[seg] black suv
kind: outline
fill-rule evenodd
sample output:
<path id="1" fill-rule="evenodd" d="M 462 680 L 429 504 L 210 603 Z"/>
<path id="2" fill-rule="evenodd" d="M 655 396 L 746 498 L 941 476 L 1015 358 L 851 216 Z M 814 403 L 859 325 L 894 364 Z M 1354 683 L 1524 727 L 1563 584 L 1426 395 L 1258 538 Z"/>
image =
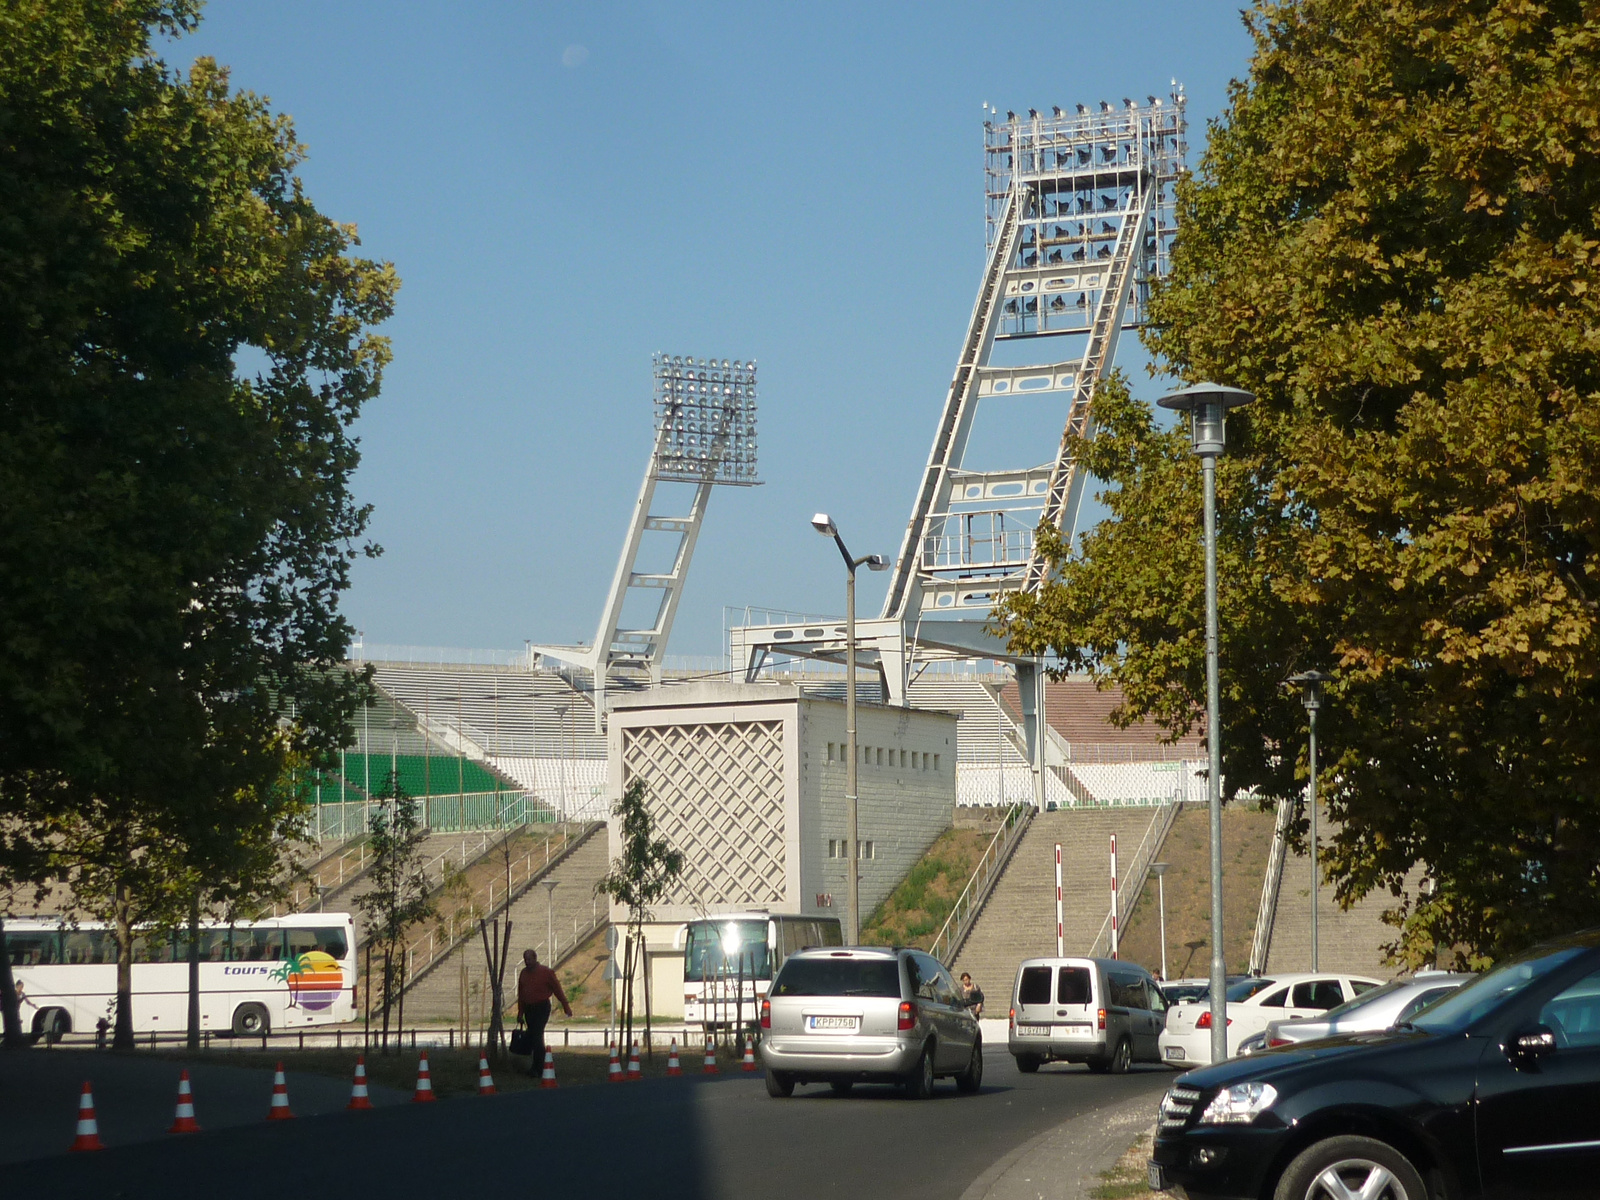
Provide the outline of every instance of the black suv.
<path id="1" fill-rule="evenodd" d="M 1234 1060 L 1181 1076 L 1162 1101 L 1150 1170 L 1152 1188 L 1180 1188 L 1192 1200 L 1220 1197 L 1260 1200 L 1447 1200 L 1600 1196 L 1600 935 L 1600 928 L 1553 941 L 1516 956 L 1389 1031 L 1332 1038 Z"/>

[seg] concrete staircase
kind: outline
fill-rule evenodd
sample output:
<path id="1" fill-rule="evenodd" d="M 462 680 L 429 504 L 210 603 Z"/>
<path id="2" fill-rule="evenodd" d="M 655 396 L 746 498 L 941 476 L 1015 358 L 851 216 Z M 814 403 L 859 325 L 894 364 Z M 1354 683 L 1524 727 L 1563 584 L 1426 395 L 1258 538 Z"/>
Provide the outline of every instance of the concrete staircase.
<path id="1" fill-rule="evenodd" d="M 542 961 L 554 965 L 578 947 L 608 915 L 607 901 L 595 898 L 595 885 L 609 870 L 609 839 L 604 825 L 597 825 L 546 872 L 537 877 L 510 902 L 509 916 L 512 923 L 511 960 L 504 979 L 508 1001 L 514 998 L 515 981 L 523 949 L 538 949 Z M 480 1020 L 485 1010 L 483 988 L 487 973 L 481 936 L 475 935 L 462 942 L 413 982 L 406 996 L 406 1020 L 459 1019 L 464 978 L 471 1021 Z M 554 953 L 547 944 L 551 924 L 555 935 Z M 542 885 L 542 881 L 556 881 L 553 894 Z M 507 914 L 503 909 L 498 914 L 503 922 Z"/>
<path id="2" fill-rule="evenodd" d="M 955 974 L 968 971 L 989 996 L 988 1013 L 1003 1016 L 1018 965 L 1025 958 L 1056 953 L 1054 847 L 1059 841 L 1063 849 L 1064 948 L 1069 955 L 1109 954 L 1106 924 L 1110 906 L 1109 877 L 1109 838 L 1115 832 L 1119 846 L 1119 871 L 1124 880 L 1136 878 L 1161 851 L 1153 831 L 1163 828 L 1164 809 L 1150 807 L 1067 809 L 1036 814 L 953 963 Z M 1127 891 L 1120 898 L 1124 915 L 1132 909 L 1135 897 Z"/>
<path id="3" fill-rule="evenodd" d="M 1384 964 L 1382 946 L 1397 939 L 1399 930 L 1382 922 L 1382 911 L 1399 903 L 1388 891 L 1371 894 L 1345 912 L 1334 899 L 1334 885 L 1324 881 L 1318 891 L 1318 965 L 1321 970 L 1359 973 L 1385 979 L 1397 974 L 1397 966 Z M 1307 856 L 1290 854 L 1285 861 L 1266 962 L 1267 972 L 1309 971 L 1310 967 L 1311 867 Z M 1330 838 L 1338 829 L 1323 810 L 1319 824 L 1319 838 Z M 1407 890 L 1414 896 L 1422 874 L 1415 870 L 1407 881 Z"/>
<path id="4" fill-rule="evenodd" d="M 512 835 L 515 831 L 499 832 L 461 832 L 429 835 L 423 839 L 419 851 L 427 876 L 435 887 L 440 886 L 446 871 L 462 869 L 483 856 L 505 837 Z M 352 914 L 358 946 L 365 941 L 364 916 L 356 902 L 371 889 L 370 858 L 362 862 L 357 873 L 347 876 L 341 884 L 327 895 L 321 906 L 323 911 L 336 912 L 348 911 Z"/>

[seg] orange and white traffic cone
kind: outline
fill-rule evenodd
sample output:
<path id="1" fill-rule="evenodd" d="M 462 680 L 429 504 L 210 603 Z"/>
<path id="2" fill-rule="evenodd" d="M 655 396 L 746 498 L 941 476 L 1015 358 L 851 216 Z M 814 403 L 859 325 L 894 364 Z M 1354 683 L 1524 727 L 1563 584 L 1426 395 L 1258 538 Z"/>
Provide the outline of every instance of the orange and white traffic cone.
<path id="1" fill-rule="evenodd" d="M 373 1108 L 369 1095 L 366 1069 L 364 1065 L 364 1055 L 358 1055 L 357 1063 L 355 1068 L 351 1096 L 346 1109 L 353 1110 L 367 1110 Z"/>
<path id="2" fill-rule="evenodd" d="M 490 1072 L 489 1065 L 485 1056 L 480 1055 L 479 1068 L 479 1076 L 477 1094 L 481 1096 L 496 1094 L 496 1088 Z"/>
<path id="3" fill-rule="evenodd" d="M 707 1041 L 703 1063 L 703 1074 L 719 1074 L 714 1044 Z"/>
<path id="4" fill-rule="evenodd" d="M 747 1036 L 747 1040 L 741 1065 L 744 1072 L 755 1072 L 757 1068 L 754 1055 L 753 1046 L 753 1038 Z"/>
<path id="5" fill-rule="evenodd" d="M 610 1055 L 607 1073 L 607 1082 L 618 1082 L 623 1080 L 622 1070 L 614 1043 L 610 1048 Z"/>
<path id="6" fill-rule="evenodd" d="M 195 1117 L 189 1073 L 186 1069 L 181 1072 L 179 1084 L 174 1124 L 167 1131 L 172 1134 L 198 1132 L 200 1128 Z"/>
<path id="7" fill-rule="evenodd" d="M 553 1089 L 558 1087 L 556 1076 L 552 1048 L 546 1046 L 540 1087 L 544 1089 Z"/>
<path id="8" fill-rule="evenodd" d="M 411 1103 L 429 1103 L 437 1101 L 432 1087 L 429 1066 L 426 1051 L 419 1056 L 418 1075 L 414 1092 Z"/>
<path id="9" fill-rule="evenodd" d="M 637 1080 L 642 1079 L 642 1071 L 636 1043 L 631 1046 L 626 1077 L 627 1080 Z"/>
<path id="10" fill-rule="evenodd" d="M 267 1119 L 273 1121 L 293 1119 L 294 1115 L 290 1109 L 285 1074 L 282 1063 L 278 1062 L 276 1066 L 271 1102 Z"/>
<path id="11" fill-rule="evenodd" d="M 667 1076 L 681 1076 L 682 1072 L 675 1037 L 671 1041 L 666 1071 Z"/>
<path id="12" fill-rule="evenodd" d="M 84 1081 L 80 1096 L 75 1139 L 69 1149 L 74 1152 L 103 1150 L 105 1148 L 99 1137 L 96 1115 L 90 1082 Z"/>

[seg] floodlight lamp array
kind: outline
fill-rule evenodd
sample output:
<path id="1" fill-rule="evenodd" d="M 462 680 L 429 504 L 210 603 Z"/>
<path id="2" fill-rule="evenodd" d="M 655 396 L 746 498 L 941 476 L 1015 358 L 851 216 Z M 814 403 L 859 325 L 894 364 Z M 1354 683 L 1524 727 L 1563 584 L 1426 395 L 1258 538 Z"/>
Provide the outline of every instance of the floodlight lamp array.
<path id="1" fill-rule="evenodd" d="M 660 441 L 654 470 L 657 479 L 738 485 L 757 485 L 756 363 L 749 361 L 660 354 L 653 355 L 655 421 Z"/>

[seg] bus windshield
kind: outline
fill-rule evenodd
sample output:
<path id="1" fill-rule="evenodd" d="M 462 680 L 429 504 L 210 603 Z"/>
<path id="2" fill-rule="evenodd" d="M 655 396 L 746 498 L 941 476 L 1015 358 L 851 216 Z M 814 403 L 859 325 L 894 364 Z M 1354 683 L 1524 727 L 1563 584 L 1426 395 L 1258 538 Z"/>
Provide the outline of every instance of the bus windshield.
<path id="1" fill-rule="evenodd" d="M 684 976 L 686 982 L 701 982 L 722 977 L 769 978 L 771 968 L 768 941 L 768 926 L 765 920 L 697 921 L 688 925 L 686 934 Z"/>

